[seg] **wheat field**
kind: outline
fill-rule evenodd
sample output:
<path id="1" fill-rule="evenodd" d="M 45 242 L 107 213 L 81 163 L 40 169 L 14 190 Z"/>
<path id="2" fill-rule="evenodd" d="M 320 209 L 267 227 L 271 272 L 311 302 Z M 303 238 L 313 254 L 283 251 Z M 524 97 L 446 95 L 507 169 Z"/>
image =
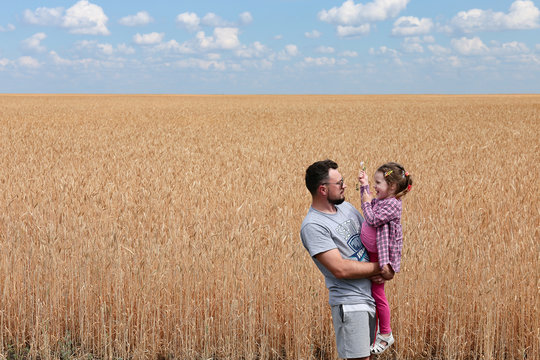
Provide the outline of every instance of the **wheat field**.
<path id="1" fill-rule="evenodd" d="M 354 190 L 360 161 L 366 162 L 369 173 L 388 160 L 402 163 L 415 179 L 414 190 L 403 199 L 404 244 L 402 270 L 387 286 L 396 345 L 380 359 L 540 359 L 540 190 L 539 183 L 540 95 L 427 96 L 221 96 L 0 95 L 0 359 L 333 359 L 337 357 L 325 282 L 299 241 L 299 226 L 311 202 L 303 180 L 305 169 L 314 161 L 330 158 L 337 162 L 348 186 L 345 197 L 359 208 L 361 196 Z"/>

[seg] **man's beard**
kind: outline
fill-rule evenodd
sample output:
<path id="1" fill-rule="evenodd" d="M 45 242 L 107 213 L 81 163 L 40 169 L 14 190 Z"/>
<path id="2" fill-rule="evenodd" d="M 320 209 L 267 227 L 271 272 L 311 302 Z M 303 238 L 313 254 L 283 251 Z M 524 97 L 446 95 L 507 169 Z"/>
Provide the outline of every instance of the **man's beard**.
<path id="1" fill-rule="evenodd" d="M 328 203 L 329 202 L 334 205 L 338 205 L 343 203 L 345 200 L 345 199 L 343 196 L 342 198 L 334 199 L 328 199 Z"/>

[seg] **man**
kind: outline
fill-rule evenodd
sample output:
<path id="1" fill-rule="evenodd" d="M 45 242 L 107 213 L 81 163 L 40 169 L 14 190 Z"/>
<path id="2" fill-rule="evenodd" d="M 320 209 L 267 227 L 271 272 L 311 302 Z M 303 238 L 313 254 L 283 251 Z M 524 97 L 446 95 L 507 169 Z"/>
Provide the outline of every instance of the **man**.
<path id="1" fill-rule="evenodd" d="M 363 217 L 351 204 L 345 201 L 344 193 L 346 186 L 335 162 L 330 160 L 314 162 L 306 171 L 305 179 L 306 185 L 312 196 L 312 204 L 301 226 L 301 238 L 304 246 L 325 278 L 326 285 L 329 291 L 329 298 L 339 357 L 347 359 L 370 359 L 370 347 L 375 335 L 375 303 L 371 295 L 371 280 L 383 283 L 378 263 L 369 263 L 367 252 L 360 239 L 360 231 Z"/>

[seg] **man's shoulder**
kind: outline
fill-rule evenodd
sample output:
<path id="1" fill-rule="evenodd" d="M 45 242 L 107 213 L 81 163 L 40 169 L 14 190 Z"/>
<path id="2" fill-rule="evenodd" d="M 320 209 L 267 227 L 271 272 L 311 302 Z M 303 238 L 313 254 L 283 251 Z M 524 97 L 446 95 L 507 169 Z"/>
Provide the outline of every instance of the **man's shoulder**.
<path id="1" fill-rule="evenodd" d="M 338 205 L 336 205 L 343 213 L 348 214 L 353 214 L 357 216 L 362 216 L 361 214 L 355 206 L 348 202 L 343 202 L 342 204 Z"/>

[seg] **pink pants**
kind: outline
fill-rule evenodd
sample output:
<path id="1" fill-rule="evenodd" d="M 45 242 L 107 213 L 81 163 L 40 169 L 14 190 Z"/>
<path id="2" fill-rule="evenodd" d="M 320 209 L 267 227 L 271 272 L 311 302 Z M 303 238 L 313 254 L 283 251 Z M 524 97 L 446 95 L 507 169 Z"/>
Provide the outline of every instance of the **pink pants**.
<path id="1" fill-rule="evenodd" d="M 385 293 L 384 288 L 384 284 L 377 284 L 372 281 L 372 295 L 376 303 L 376 307 L 379 324 L 379 332 L 382 334 L 387 334 L 391 333 L 390 320 L 390 309 Z M 368 252 L 369 258 L 371 262 L 378 262 L 378 254 L 376 253 Z"/>

